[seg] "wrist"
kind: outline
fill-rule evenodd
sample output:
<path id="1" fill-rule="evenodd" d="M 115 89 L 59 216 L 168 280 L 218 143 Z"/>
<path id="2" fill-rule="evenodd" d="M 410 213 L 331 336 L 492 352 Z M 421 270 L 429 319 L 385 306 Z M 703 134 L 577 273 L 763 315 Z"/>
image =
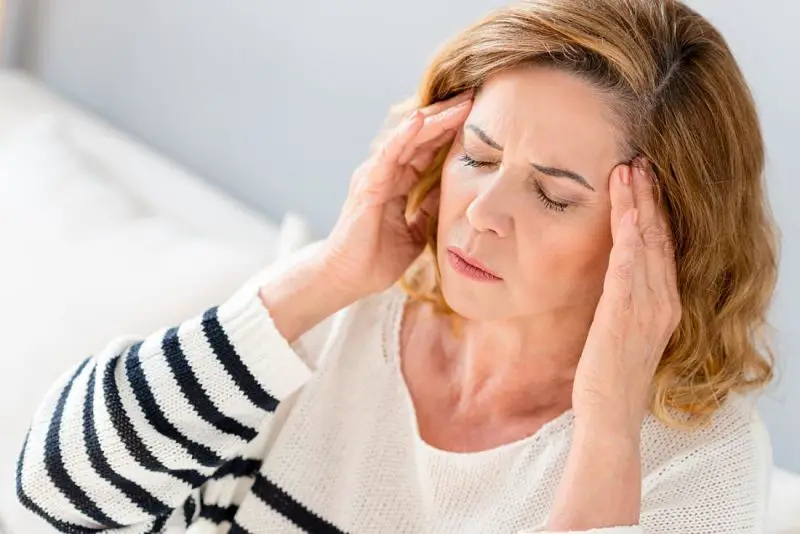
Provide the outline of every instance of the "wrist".
<path id="1" fill-rule="evenodd" d="M 321 285 L 328 286 L 330 290 L 335 292 L 341 299 L 354 302 L 366 297 L 374 292 L 369 283 L 371 272 L 356 260 L 353 255 L 336 245 L 331 243 L 329 237 L 312 260 L 314 276 L 319 279 Z"/>
<path id="2" fill-rule="evenodd" d="M 594 410 L 575 414 L 574 433 L 574 439 L 588 439 L 602 443 L 607 443 L 612 446 L 619 446 L 627 449 L 634 445 L 638 448 L 641 434 L 642 419 L 611 410 Z"/>
<path id="3" fill-rule="evenodd" d="M 298 260 L 262 286 L 259 291 L 259 296 L 281 334 L 291 343 L 324 319 L 355 302 L 359 297 L 347 288 L 337 283 L 326 268 L 326 264 L 322 255 L 315 255 Z"/>
<path id="4" fill-rule="evenodd" d="M 639 437 L 642 424 L 648 412 L 648 404 L 645 399 L 645 395 L 635 391 L 626 390 L 622 385 L 603 395 L 582 395 L 577 400 L 573 392 L 573 406 L 576 424 L 592 428 L 592 430 L 604 432 L 608 431 L 620 435 Z"/>
<path id="5" fill-rule="evenodd" d="M 576 417 L 570 450 L 547 525 L 549 531 L 581 531 L 599 528 L 638 524 L 641 499 L 641 461 L 639 437 L 625 427 L 620 428 L 602 418 Z"/>

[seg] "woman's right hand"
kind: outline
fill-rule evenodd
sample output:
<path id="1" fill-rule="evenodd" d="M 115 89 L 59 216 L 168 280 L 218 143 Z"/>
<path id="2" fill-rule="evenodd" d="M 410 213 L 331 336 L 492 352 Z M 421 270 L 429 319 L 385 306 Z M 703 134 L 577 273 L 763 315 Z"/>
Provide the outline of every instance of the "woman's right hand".
<path id="1" fill-rule="evenodd" d="M 469 92 L 415 111 L 393 130 L 377 151 L 353 173 L 347 198 L 336 225 L 327 239 L 308 257 L 301 257 L 280 275 L 269 280 L 259 291 L 260 298 L 270 314 L 278 331 L 291 343 L 328 316 L 371 293 L 382 291 L 395 283 L 426 246 L 424 232 L 429 216 L 438 208 L 438 189 L 432 192 L 410 221 L 405 216 L 408 193 L 434 159 L 441 148 L 451 141 L 469 113 L 473 95 Z"/>
<path id="2" fill-rule="evenodd" d="M 322 249 L 323 263 L 331 281 L 354 300 L 386 289 L 396 282 L 423 250 L 425 245 L 425 230 L 429 218 L 438 208 L 438 188 L 429 194 L 418 211 L 408 221 L 405 214 L 408 193 L 426 169 L 430 166 L 439 150 L 452 140 L 466 119 L 472 104 L 473 91 L 467 91 L 447 100 L 414 111 L 392 130 L 378 150 L 353 173 L 348 196 L 335 226 Z"/>

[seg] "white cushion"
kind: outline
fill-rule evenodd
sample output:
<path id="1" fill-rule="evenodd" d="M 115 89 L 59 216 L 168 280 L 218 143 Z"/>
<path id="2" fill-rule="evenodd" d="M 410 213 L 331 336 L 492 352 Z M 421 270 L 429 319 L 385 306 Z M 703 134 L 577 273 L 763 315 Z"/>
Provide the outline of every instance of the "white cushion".
<path id="1" fill-rule="evenodd" d="M 67 143 L 68 133 L 65 126 L 52 116 L 42 116 L 0 147 L 0 219 L 3 223 L 0 230 L 4 239 L 30 239 L 80 238 L 144 214 L 145 210 L 121 193 L 102 171 L 102 167 L 87 154 L 77 152 Z"/>
<path id="2" fill-rule="evenodd" d="M 278 246 L 278 257 L 285 258 L 309 244 L 313 242 L 313 233 L 307 221 L 296 213 L 290 212 L 284 216 L 281 224 L 279 241 Z"/>
<path id="3" fill-rule="evenodd" d="M 159 328 L 173 325 L 225 300 L 243 283 L 272 259 L 278 251 L 221 242 L 191 231 L 132 198 L 115 183 L 114 177 L 87 152 L 71 144 L 69 128 L 53 119 L 43 119 L 24 129 L 0 146 L 0 280 L 0 321 L 3 333 L 3 354 L 0 358 L 0 404 L 3 408 L 3 433 L 0 445 L 0 488 L 0 516 L 11 533 L 51 532 L 43 522 L 33 518 L 15 501 L 13 481 L 17 456 L 35 408 L 58 376 L 118 335 L 146 335 Z M 298 246 L 287 235 L 285 247 Z M 297 231 L 297 220 L 290 226 Z"/>

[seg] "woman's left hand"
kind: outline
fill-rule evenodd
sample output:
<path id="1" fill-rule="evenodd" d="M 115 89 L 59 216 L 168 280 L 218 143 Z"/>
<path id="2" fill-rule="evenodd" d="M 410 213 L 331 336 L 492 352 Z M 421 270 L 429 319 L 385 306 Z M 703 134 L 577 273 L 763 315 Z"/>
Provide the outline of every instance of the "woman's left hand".
<path id="1" fill-rule="evenodd" d="M 672 235 L 665 215 L 655 201 L 652 176 L 647 161 L 640 160 L 632 165 L 623 164 L 617 167 L 610 181 L 610 189 L 613 244 L 602 294 L 577 368 L 573 390 L 573 410 L 578 419 L 589 419 L 603 426 L 633 433 L 631 437 L 638 439 L 641 424 L 647 412 L 652 381 L 662 355 L 681 317 Z"/>
<path id="2" fill-rule="evenodd" d="M 639 448 L 642 422 L 647 412 L 653 377 L 667 344 L 679 322 L 681 314 L 672 239 L 666 217 L 655 202 L 652 178 L 643 161 L 633 165 L 618 165 L 610 181 L 613 245 L 603 289 L 575 375 L 572 398 L 575 421 L 570 451 L 547 525 L 549 531 L 574 531 L 595 528 L 639 524 L 641 503 L 641 458 Z"/>

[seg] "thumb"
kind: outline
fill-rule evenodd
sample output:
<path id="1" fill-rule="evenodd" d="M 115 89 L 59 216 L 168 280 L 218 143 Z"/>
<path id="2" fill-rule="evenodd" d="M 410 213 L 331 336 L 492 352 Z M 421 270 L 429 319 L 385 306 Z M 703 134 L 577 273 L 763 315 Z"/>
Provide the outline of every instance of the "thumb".
<path id="1" fill-rule="evenodd" d="M 410 232 L 414 240 L 417 244 L 422 246 L 427 244 L 428 238 L 434 229 L 429 226 L 437 222 L 441 188 L 437 187 L 430 191 L 416 211 L 410 214 L 407 220 Z"/>
<path id="2" fill-rule="evenodd" d="M 640 244 L 640 238 L 636 223 L 637 209 L 629 209 L 622 218 L 618 227 L 610 255 L 607 273 L 604 281 L 603 294 L 603 299 L 614 317 L 623 312 L 630 304 L 632 296 L 634 271 L 637 249 Z"/>

